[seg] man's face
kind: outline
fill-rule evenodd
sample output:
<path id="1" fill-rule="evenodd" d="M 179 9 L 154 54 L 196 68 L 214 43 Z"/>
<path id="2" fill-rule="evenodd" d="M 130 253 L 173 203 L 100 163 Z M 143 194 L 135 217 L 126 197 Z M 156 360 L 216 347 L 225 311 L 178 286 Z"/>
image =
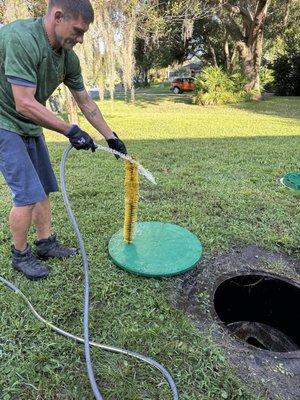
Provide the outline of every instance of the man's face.
<path id="1" fill-rule="evenodd" d="M 84 33 L 89 29 L 89 24 L 83 21 L 81 17 L 75 19 L 68 17 L 63 17 L 56 21 L 55 33 L 57 44 L 61 47 L 66 50 L 70 50 L 78 43 L 82 44 L 83 42 Z"/>

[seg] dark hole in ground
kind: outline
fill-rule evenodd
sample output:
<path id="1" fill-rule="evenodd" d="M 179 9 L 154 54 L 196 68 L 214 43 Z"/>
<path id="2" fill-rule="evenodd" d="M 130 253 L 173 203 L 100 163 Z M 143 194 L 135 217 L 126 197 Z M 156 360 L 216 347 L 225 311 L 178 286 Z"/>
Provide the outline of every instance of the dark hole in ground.
<path id="1" fill-rule="evenodd" d="M 253 337 L 249 337 L 246 341 L 247 343 L 259 348 L 261 348 L 265 350 L 268 350 L 262 343 L 257 340 L 257 338 Z"/>
<path id="2" fill-rule="evenodd" d="M 226 280 L 219 285 L 215 292 L 214 299 L 214 306 L 217 314 L 221 320 L 228 328 L 231 332 L 245 342 L 262 349 L 279 352 L 287 352 L 300 350 L 300 325 L 299 316 L 300 290 L 297 284 L 293 284 L 275 277 L 264 275 L 256 274 L 254 275 L 246 275 L 236 276 Z"/>

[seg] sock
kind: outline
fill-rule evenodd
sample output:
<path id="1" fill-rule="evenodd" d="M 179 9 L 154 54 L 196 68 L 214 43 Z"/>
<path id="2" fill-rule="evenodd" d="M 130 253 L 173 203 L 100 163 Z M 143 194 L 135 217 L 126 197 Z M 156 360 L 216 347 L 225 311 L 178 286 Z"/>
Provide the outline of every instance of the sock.
<path id="1" fill-rule="evenodd" d="M 30 247 L 28 243 L 25 249 L 26 250 L 21 251 L 16 249 L 14 245 L 13 246 L 13 251 L 18 254 L 21 255 L 26 255 L 24 254 L 28 253 Z"/>

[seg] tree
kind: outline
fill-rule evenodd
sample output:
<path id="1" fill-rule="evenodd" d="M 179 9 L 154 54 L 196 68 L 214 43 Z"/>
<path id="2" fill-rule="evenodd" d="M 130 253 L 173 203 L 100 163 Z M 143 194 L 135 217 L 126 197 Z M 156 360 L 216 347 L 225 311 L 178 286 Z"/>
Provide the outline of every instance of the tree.
<path id="1" fill-rule="evenodd" d="M 226 29 L 223 24 L 220 23 L 220 20 L 211 15 L 195 21 L 194 30 L 192 38 L 189 43 L 188 53 L 199 58 L 199 60 L 203 65 L 220 66 L 224 67 L 227 71 L 231 71 L 235 53 L 234 46 Z"/>
<path id="2" fill-rule="evenodd" d="M 20 18 L 27 18 L 31 16 L 35 17 L 43 15 L 46 11 L 47 7 L 47 0 L 27 0 L 23 1 L 19 0 L 11 0 L 7 1 L 3 0 L 0 0 L 0 23 L 8 23 Z"/>
<path id="3" fill-rule="evenodd" d="M 5 22 L 5 17 L 6 5 L 5 0 L 0 0 L 0 24 L 4 24 Z"/>
<path id="4" fill-rule="evenodd" d="M 27 6 L 29 12 L 31 16 L 36 17 L 41 16 L 45 14 L 47 9 L 47 0 L 25 0 L 25 2 L 24 2 Z"/>
<path id="5" fill-rule="evenodd" d="M 161 68 L 166 67 L 174 62 L 181 62 L 186 58 L 188 49 L 188 44 L 193 32 L 194 22 L 201 13 L 200 8 L 201 2 L 198 0 L 192 0 L 188 2 L 181 0 L 149 0 L 144 2 L 138 17 L 137 42 L 137 46 L 135 50 L 135 54 L 137 65 L 144 82 L 148 83 L 148 72 L 152 67 Z"/>
<path id="6" fill-rule="evenodd" d="M 298 0 L 204 0 L 195 3 L 193 0 L 188 2 L 180 0 L 148 0 L 147 4 L 157 11 L 156 20 L 165 22 L 162 36 L 165 45 L 164 49 L 168 48 L 168 37 L 175 44 L 177 49 L 183 49 L 183 59 L 190 53 L 197 54 L 201 53 L 201 57 L 206 58 L 211 65 L 220 65 L 231 71 L 233 62 L 238 54 L 241 68 L 246 78 L 245 90 L 257 93 L 256 98 L 260 98 L 260 70 L 263 53 L 263 33 L 270 8 L 272 12 L 280 6 L 280 18 L 276 20 L 283 26 L 287 24 L 293 7 L 293 2 Z M 145 34 L 142 38 L 148 46 L 150 42 Z M 158 39 L 156 51 L 161 52 Z M 171 51 L 171 58 L 175 59 L 176 55 Z M 182 34 L 178 36 L 179 28 L 181 26 Z M 149 61 L 158 59 L 152 56 Z"/>
<path id="7" fill-rule="evenodd" d="M 2 8 L 3 12 L 3 23 L 9 23 L 17 19 L 21 18 L 25 18 L 29 17 L 29 12 L 27 7 L 25 3 L 21 0 L 11 0 L 8 2 L 3 2 L 4 4 Z"/>
<path id="8" fill-rule="evenodd" d="M 119 32 L 121 33 L 122 37 L 120 49 L 120 67 L 122 71 L 122 78 L 125 94 L 125 98 L 127 101 L 127 93 L 130 92 L 131 94 L 131 101 L 134 102 L 135 100 L 135 93 L 133 79 L 134 79 L 135 65 L 135 61 L 134 52 L 136 36 L 137 19 L 138 9 L 139 4 L 138 0 L 128 0 L 122 2 L 121 15 L 119 19 Z"/>
<path id="9" fill-rule="evenodd" d="M 299 51 L 300 43 L 300 28 L 299 24 L 300 14 L 300 2 L 297 0 L 276 0 L 270 5 L 269 14 L 266 20 L 264 47 L 263 51 L 265 64 L 271 65 L 278 57 L 285 54 Z"/>
<path id="10" fill-rule="evenodd" d="M 262 57 L 263 33 L 263 29 L 268 10 L 271 0 L 258 0 L 254 1 L 246 0 L 235 1 L 221 0 L 216 1 L 217 11 L 217 16 L 224 25 L 228 33 L 234 42 L 240 57 L 242 70 L 247 79 L 245 90 L 250 91 L 255 91 L 260 95 L 260 81 L 259 76 Z"/>
<path id="11" fill-rule="evenodd" d="M 298 22 L 300 17 L 300 5 L 298 1 L 293 1 L 289 0 L 288 4 L 283 4 L 281 8 L 278 8 L 278 13 L 272 15 L 272 21 L 279 33 L 280 42 L 274 42 L 278 45 L 277 49 L 272 42 L 275 36 L 274 30 L 271 26 L 268 31 L 269 45 L 269 57 L 268 61 L 274 70 L 274 75 L 275 81 L 274 83 L 275 93 L 279 95 L 300 96 L 300 27 Z M 285 21 L 282 27 L 278 22 L 278 14 L 281 15 L 281 21 Z M 279 52 L 278 50 L 279 44 L 280 45 Z"/>
<path id="12" fill-rule="evenodd" d="M 93 0 L 93 4 L 95 11 L 95 21 L 92 28 L 91 41 L 86 42 L 90 49 L 93 48 L 92 52 L 93 56 L 89 61 L 89 68 L 91 72 L 91 65 L 94 65 L 94 77 L 99 77 L 100 86 L 103 88 L 102 93 L 104 92 L 104 80 L 109 91 L 111 99 L 114 100 L 115 84 L 122 79 L 126 98 L 129 91 L 131 94 L 131 100 L 134 101 L 134 87 L 133 83 L 134 71 L 134 50 L 136 34 L 136 19 L 140 0 L 112 0 L 108 2 L 103 0 Z"/>

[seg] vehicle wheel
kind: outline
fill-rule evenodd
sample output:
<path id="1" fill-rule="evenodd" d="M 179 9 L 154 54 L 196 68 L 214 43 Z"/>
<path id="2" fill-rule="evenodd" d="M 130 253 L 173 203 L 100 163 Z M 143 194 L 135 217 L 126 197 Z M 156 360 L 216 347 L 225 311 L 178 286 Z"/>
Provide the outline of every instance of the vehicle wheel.
<path id="1" fill-rule="evenodd" d="M 174 87 L 173 89 L 173 93 L 176 94 L 180 94 L 181 92 L 179 88 L 180 87 Z"/>

